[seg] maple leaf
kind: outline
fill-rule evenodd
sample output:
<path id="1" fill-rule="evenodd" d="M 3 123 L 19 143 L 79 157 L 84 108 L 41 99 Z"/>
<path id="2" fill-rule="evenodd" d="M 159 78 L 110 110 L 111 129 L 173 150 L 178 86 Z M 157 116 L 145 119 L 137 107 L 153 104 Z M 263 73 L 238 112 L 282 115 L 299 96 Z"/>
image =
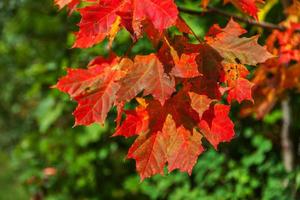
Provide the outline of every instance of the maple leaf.
<path id="1" fill-rule="evenodd" d="M 78 102 L 78 106 L 74 112 L 75 120 L 75 125 L 88 125 L 95 122 L 104 123 L 108 112 L 114 103 L 116 97 L 116 93 L 120 87 L 115 81 L 120 78 L 120 72 L 111 68 L 110 65 L 114 65 L 118 63 L 115 58 L 108 63 L 105 63 L 94 65 L 88 69 L 68 69 L 68 74 L 64 77 L 60 79 L 56 86 L 60 90 L 67 93 L 74 99 Z"/>
<path id="2" fill-rule="evenodd" d="M 200 122 L 199 117 L 195 117 L 193 109 L 188 106 L 184 107 L 178 104 L 178 101 L 185 101 L 186 93 L 183 91 L 173 97 L 162 107 L 154 101 L 149 101 L 146 109 L 149 115 L 149 130 L 141 132 L 136 140 L 128 152 L 128 158 L 136 159 L 136 166 L 142 180 L 155 174 L 163 174 L 163 168 L 167 162 L 169 173 L 175 169 L 191 174 L 192 169 L 198 157 L 204 150 L 201 144 L 201 134 L 194 130 L 198 121 L 201 133 L 216 147 L 221 142 L 228 141 L 234 136 L 233 124 L 228 116 L 229 106 L 221 105 L 216 105 L 209 108 L 211 101 L 203 101 L 202 109 L 204 113 L 203 119 Z M 195 122 L 192 126 L 191 122 L 192 117 Z M 156 115 L 158 110 L 160 111 L 160 116 Z M 204 112 L 204 107 L 206 107 L 208 110 Z M 207 106 L 203 106 L 206 102 Z M 192 130 L 194 134 L 190 134 Z M 199 107 L 195 106 L 196 110 Z"/>
<path id="3" fill-rule="evenodd" d="M 93 46 L 93 45 L 103 41 L 110 31 L 113 25 L 117 18 L 117 11 L 123 6 L 123 2 L 120 0 L 102 0 L 97 4 L 96 4 L 79 9 L 79 11 L 82 17 L 79 26 L 79 30 L 76 34 L 76 40 L 73 47 L 86 48 Z"/>
<path id="4" fill-rule="evenodd" d="M 292 5 L 288 7 L 285 11 L 285 13 L 289 15 L 296 16 L 300 17 L 300 1 L 296 0 L 294 0 Z"/>
<path id="5" fill-rule="evenodd" d="M 136 168 L 142 180 L 153 175 L 158 174 L 163 175 L 163 169 L 166 162 L 166 142 L 162 136 L 161 132 L 151 133 L 147 132 L 143 132 L 145 133 L 140 134 L 133 144 L 130 148 L 127 157 L 131 158 L 136 160 Z"/>
<path id="6" fill-rule="evenodd" d="M 128 157 L 136 160 L 136 166 L 142 180 L 155 174 L 163 174 L 163 169 L 166 163 L 168 164 L 169 173 L 175 169 L 179 169 L 188 173 L 191 174 L 192 169 L 195 164 L 200 153 L 204 150 L 201 144 L 201 140 L 202 136 L 194 130 L 193 136 L 192 134 L 182 126 L 176 129 L 176 124 L 170 115 L 168 115 L 164 123 L 162 130 L 157 132 L 150 132 L 142 133 L 136 140 L 129 150 Z"/>
<path id="7" fill-rule="evenodd" d="M 125 111 L 126 115 L 126 119 L 124 121 L 121 126 L 117 127 L 117 128 L 113 136 L 121 136 L 129 137 L 140 134 L 141 133 L 147 130 L 149 125 L 149 118 L 148 114 L 144 108 L 138 108 L 134 111 Z"/>
<path id="8" fill-rule="evenodd" d="M 249 100 L 253 103 L 252 92 L 252 88 L 254 84 L 249 81 L 245 79 L 249 72 L 245 66 L 240 64 L 229 63 L 225 63 L 223 64 L 225 71 L 225 78 L 228 86 L 228 88 L 229 86 L 227 99 L 230 104 L 234 98 L 236 100 L 240 103 L 245 100 Z"/>
<path id="9" fill-rule="evenodd" d="M 105 37 L 110 35 L 110 38 L 114 38 L 119 26 L 123 25 L 130 33 L 135 32 L 136 35 L 140 36 L 141 34 L 142 21 L 148 19 L 154 26 L 157 30 L 161 31 L 175 24 L 178 13 L 177 8 L 173 0 L 102 0 L 97 3 L 96 2 L 92 5 L 79 9 L 82 18 L 79 24 L 79 30 L 76 34 L 76 41 L 72 47 L 87 48 L 103 41 Z"/>
<path id="10" fill-rule="evenodd" d="M 165 38 L 165 43 L 167 47 L 168 45 L 169 50 L 169 54 L 170 56 L 166 55 L 168 59 L 169 58 L 172 57 L 172 58 L 174 62 L 171 63 L 175 65 L 171 71 L 171 75 L 182 78 L 191 78 L 196 77 L 201 75 L 198 70 L 198 65 L 196 59 L 199 54 L 197 53 L 192 53 L 186 54 L 184 53 L 179 56 L 178 53 L 172 46 L 169 42 L 167 38 Z"/>
<path id="11" fill-rule="evenodd" d="M 233 99 L 235 99 L 240 103 L 245 100 L 250 100 L 251 102 L 255 102 L 254 101 L 252 97 L 252 88 L 254 84 L 249 81 L 248 80 L 243 78 L 240 78 L 236 80 L 235 87 L 229 90 L 227 98 L 228 102 L 231 103 Z"/>
<path id="12" fill-rule="evenodd" d="M 220 142 L 227 142 L 231 140 L 233 138 L 234 134 L 234 125 L 232 121 L 230 119 L 228 115 L 229 114 L 230 106 L 219 104 L 215 104 L 214 106 L 210 106 L 212 107 L 204 113 L 200 123 L 199 122 L 200 131 L 205 137 L 214 147 L 216 150 Z"/>
<path id="13" fill-rule="evenodd" d="M 175 61 L 175 65 L 171 72 L 171 74 L 177 77 L 186 78 L 193 78 L 201 75 L 198 70 L 198 65 L 196 61 L 196 57 L 199 55 L 196 53 L 192 53 L 194 54 L 182 54 L 179 59 L 176 59 Z"/>
<path id="14" fill-rule="evenodd" d="M 163 124 L 168 114 L 171 114 L 175 122 L 177 127 L 183 125 L 187 129 L 192 131 L 194 127 L 196 127 L 199 121 L 199 115 L 191 106 L 191 100 L 188 93 L 189 89 L 188 87 L 183 88 L 185 89 L 180 90 L 177 94 L 173 95 L 170 99 L 169 98 L 163 106 L 158 101 L 152 100 L 147 101 L 148 106 L 147 107 L 147 111 L 149 115 L 149 126 L 151 131 L 155 132 L 162 129 Z M 157 115 L 158 112 L 161 115 Z"/>
<path id="15" fill-rule="evenodd" d="M 194 130 L 193 134 L 182 126 L 176 129 L 176 124 L 172 118 L 172 116 L 168 115 L 165 122 L 163 127 L 162 132 L 163 137 L 166 142 L 166 154 L 168 165 L 168 171 L 170 172 L 174 170 L 174 169 L 178 169 L 183 172 L 187 172 L 190 175 L 199 155 L 204 151 L 204 149 L 201 144 L 201 140 L 202 138 L 201 134 Z"/>
<path id="16" fill-rule="evenodd" d="M 134 3 L 134 9 L 133 13 L 134 21 L 141 21 L 145 19 L 145 18 L 149 18 L 150 20 L 153 24 L 156 29 L 160 30 L 160 31 L 169 27 L 175 24 L 177 18 L 178 12 L 176 5 L 173 0 L 134 0 L 133 5 Z"/>
<path id="17" fill-rule="evenodd" d="M 203 76 L 201 77 L 194 78 L 189 81 L 192 86 L 190 91 L 200 95 L 204 95 L 211 99 L 221 100 L 220 85 L 216 81 L 209 79 L 208 79 Z"/>
<path id="18" fill-rule="evenodd" d="M 164 73 L 164 69 L 163 66 L 159 60 L 154 54 L 152 54 L 145 56 L 136 56 L 135 58 L 133 67 L 129 70 L 126 76 L 120 80 L 121 90 L 117 93 L 118 101 L 128 101 L 135 97 L 138 94 L 144 90 L 143 94 L 146 95 L 152 94 L 156 99 L 160 101 L 161 104 L 164 104 L 165 102 L 171 95 L 175 90 L 175 83 L 168 75 Z"/>
<path id="19" fill-rule="evenodd" d="M 219 32 L 216 32 L 216 28 L 214 26 L 214 30 L 209 31 L 217 34 L 213 35 L 210 35 L 206 38 L 208 43 L 219 52 L 226 61 L 230 63 L 236 63 L 236 58 L 241 64 L 255 65 L 264 62 L 268 59 L 274 57 L 266 49 L 257 44 L 258 35 L 250 38 L 244 38 L 246 37 L 241 38 L 239 37 L 243 32 L 241 27 L 236 29 L 239 25 L 231 19 L 228 24 L 224 29 L 219 29 Z"/>

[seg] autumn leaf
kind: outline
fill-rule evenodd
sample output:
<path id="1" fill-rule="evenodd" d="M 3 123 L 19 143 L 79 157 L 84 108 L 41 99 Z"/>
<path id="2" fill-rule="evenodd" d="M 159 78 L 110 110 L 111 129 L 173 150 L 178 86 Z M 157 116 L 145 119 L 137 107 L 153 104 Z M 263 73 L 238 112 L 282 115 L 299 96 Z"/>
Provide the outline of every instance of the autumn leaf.
<path id="1" fill-rule="evenodd" d="M 243 65 L 241 64 L 227 63 L 223 63 L 223 64 L 225 71 L 225 77 L 228 88 L 228 92 L 227 101 L 231 104 L 232 100 L 236 100 L 240 103 L 245 100 L 248 100 L 254 103 L 252 96 L 252 89 L 254 85 L 254 84 L 247 80 L 246 78 L 249 73 L 248 69 Z"/>
<path id="2" fill-rule="evenodd" d="M 179 59 L 175 61 L 175 65 L 171 72 L 172 75 L 177 77 L 186 78 L 191 78 L 199 76 L 201 76 L 201 75 L 198 70 L 198 65 L 196 61 L 196 56 L 197 58 L 198 54 L 182 54 L 180 58 L 181 59 Z"/>
<path id="3" fill-rule="evenodd" d="M 171 56 L 173 60 L 175 65 L 171 71 L 171 74 L 176 77 L 185 78 L 191 78 L 196 77 L 201 75 L 198 70 L 198 66 L 197 61 L 196 59 L 199 54 L 198 53 L 182 54 L 179 56 L 177 51 L 173 48 L 166 38 L 165 37 L 165 41 L 170 51 L 170 56 Z"/>
<path id="4" fill-rule="evenodd" d="M 177 18 L 178 12 L 176 5 L 173 0 L 133 0 L 133 15 L 134 21 L 141 21 L 147 18 L 152 22 L 155 28 L 161 31 L 175 24 Z"/>
<path id="5" fill-rule="evenodd" d="M 93 46 L 93 45 L 103 41 L 105 37 L 109 34 L 113 25 L 117 18 L 117 12 L 123 5 L 122 0 L 102 0 L 97 4 L 95 4 L 79 9 L 79 11 L 82 17 L 80 22 L 78 26 L 79 26 L 79 30 L 76 34 L 76 40 L 73 47 L 83 48 L 87 48 Z"/>
<path id="6" fill-rule="evenodd" d="M 258 36 L 256 36 L 249 38 L 243 37 L 239 37 L 243 31 L 241 31 L 241 28 L 235 28 L 239 26 L 234 20 L 230 20 L 227 26 L 218 33 L 213 36 L 209 36 L 206 38 L 208 43 L 220 53 L 225 60 L 230 63 L 233 63 L 253 65 L 264 62 L 268 59 L 273 57 L 273 55 L 269 53 L 266 49 L 260 46 L 257 42 Z M 215 31 L 209 31 L 212 32 L 217 32 Z"/>
<path id="7" fill-rule="evenodd" d="M 149 122 L 149 117 L 147 111 L 143 108 L 138 108 L 134 111 L 126 111 L 126 118 L 119 128 L 118 126 L 113 136 L 119 136 L 130 137 L 136 135 L 138 135 L 143 132 L 147 130 L 148 130 Z"/>
<path id="8" fill-rule="evenodd" d="M 78 106 L 74 112 L 75 120 L 75 125 L 88 125 L 97 122 L 103 124 L 106 118 L 108 112 L 114 104 L 116 98 L 116 94 L 120 87 L 115 81 L 120 78 L 120 73 L 109 66 L 110 65 L 115 65 L 117 61 L 115 59 L 108 63 L 103 63 L 99 65 L 94 66 L 88 69 L 69 69 L 68 74 L 64 77 L 60 79 L 56 86 L 60 90 L 69 94 L 72 98 L 78 102 Z"/>
<path id="9" fill-rule="evenodd" d="M 120 80 L 121 90 L 117 93 L 118 101 L 128 101 L 135 97 L 138 94 L 143 91 L 143 95 L 147 95 L 152 94 L 162 105 L 168 99 L 175 90 L 175 83 L 168 75 L 164 73 L 164 69 L 162 64 L 154 54 L 152 54 L 145 56 L 137 56 L 134 61 L 134 65 L 133 66 L 128 73 L 124 78 Z"/>
<path id="10" fill-rule="evenodd" d="M 254 103 L 254 101 L 252 97 L 252 88 L 254 84 L 252 83 L 248 80 L 243 78 L 238 78 L 240 79 L 237 79 L 234 87 L 229 90 L 227 98 L 228 102 L 231 103 L 233 99 L 237 100 L 240 103 L 245 100 L 248 100 Z"/>
<path id="11" fill-rule="evenodd" d="M 119 25 L 128 29 L 129 32 L 135 32 L 136 35 L 140 35 L 142 22 L 147 19 L 152 23 L 157 30 L 161 31 L 175 24 L 178 13 L 177 8 L 173 0 L 103 0 L 96 2 L 89 6 L 79 9 L 79 11 L 82 17 L 79 26 L 79 30 L 76 34 L 76 40 L 73 47 L 83 48 L 87 48 L 103 41 L 107 35 L 111 37 L 115 35 L 118 29 Z"/>
<path id="12" fill-rule="evenodd" d="M 163 169 L 165 165 L 166 161 L 166 142 L 161 133 L 161 132 L 152 133 L 147 132 L 140 134 L 133 144 L 130 148 L 127 157 L 136 160 L 136 168 L 142 180 L 156 174 L 160 174 L 163 175 Z"/>
<path id="13" fill-rule="evenodd" d="M 163 174 L 163 169 L 167 162 L 168 164 L 169 173 L 175 169 L 180 169 L 180 171 L 187 172 L 191 174 L 193 166 L 194 166 L 200 154 L 204 150 L 201 144 L 201 140 L 202 136 L 198 133 L 194 131 L 193 135 L 187 130 L 182 126 L 176 129 L 176 124 L 173 119 L 171 115 L 168 115 L 164 123 L 162 130 L 157 132 L 152 132 L 142 133 L 136 140 L 130 149 L 129 148 L 128 157 L 136 160 L 136 166 L 142 180 L 153 175 L 158 174 Z"/>
<path id="14" fill-rule="evenodd" d="M 200 131 L 205 137 L 214 147 L 216 150 L 220 142 L 227 142 L 231 140 L 234 136 L 234 125 L 233 123 L 228 116 L 230 108 L 229 106 L 220 104 L 216 104 L 204 113 L 200 123 L 199 122 Z"/>
<path id="15" fill-rule="evenodd" d="M 190 176 L 194 166 L 197 161 L 198 157 L 204 150 L 201 144 L 201 140 L 202 138 L 201 134 L 194 130 L 193 134 L 182 126 L 176 129 L 176 124 L 173 119 L 171 115 L 168 115 L 165 122 L 163 127 L 162 134 L 164 138 L 167 142 L 166 154 L 168 165 L 168 171 L 170 172 L 176 169 L 178 169 L 183 172 L 187 172 Z"/>

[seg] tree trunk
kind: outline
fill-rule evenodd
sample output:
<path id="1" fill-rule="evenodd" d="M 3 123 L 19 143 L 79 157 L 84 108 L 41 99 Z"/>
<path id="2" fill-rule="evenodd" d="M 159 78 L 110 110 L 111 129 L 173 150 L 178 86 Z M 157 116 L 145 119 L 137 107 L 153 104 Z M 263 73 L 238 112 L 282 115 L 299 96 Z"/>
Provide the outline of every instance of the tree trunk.
<path id="1" fill-rule="evenodd" d="M 291 111 L 289 98 L 285 98 L 281 103 L 282 110 L 283 114 L 283 121 L 281 133 L 281 137 L 282 153 L 283 160 L 285 168 L 287 172 L 291 172 L 293 169 L 294 159 L 293 148 L 293 144 L 290 137 L 290 133 L 291 117 Z"/>

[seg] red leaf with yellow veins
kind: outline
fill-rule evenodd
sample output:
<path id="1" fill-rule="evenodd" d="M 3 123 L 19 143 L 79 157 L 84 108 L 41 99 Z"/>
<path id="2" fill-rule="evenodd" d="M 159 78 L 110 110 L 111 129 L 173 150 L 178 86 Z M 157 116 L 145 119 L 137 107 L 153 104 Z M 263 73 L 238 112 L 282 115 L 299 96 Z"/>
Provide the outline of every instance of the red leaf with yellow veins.
<path id="1" fill-rule="evenodd" d="M 145 132 L 140 134 L 133 144 L 130 148 L 128 154 L 128 158 L 135 159 L 136 161 L 136 168 L 142 180 L 156 174 L 160 174 L 163 175 L 163 169 L 165 165 L 166 161 L 166 141 L 161 132 L 149 133 L 151 132 Z"/>
<path id="2" fill-rule="evenodd" d="M 211 104 L 213 100 L 212 100 L 205 95 L 200 95 L 193 92 L 189 92 L 189 95 L 191 99 L 191 107 L 197 112 L 198 112 L 200 118 L 202 118 L 203 113 L 207 110 L 209 109 L 210 105 Z"/>
<path id="3" fill-rule="evenodd" d="M 141 92 L 144 91 L 143 94 L 146 95 L 152 94 L 156 99 L 160 101 L 161 104 L 164 104 L 165 102 L 171 95 L 175 90 L 175 83 L 165 72 L 164 74 L 164 69 L 162 64 L 154 54 L 144 56 L 136 56 L 134 62 L 134 66 L 130 69 L 125 77 L 120 80 L 121 88 L 117 95 L 119 101 L 128 101 L 132 99 Z"/>
<path id="4" fill-rule="evenodd" d="M 201 134 L 195 131 L 191 135 L 191 132 L 182 126 L 176 129 L 176 124 L 170 115 L 167 116 L 162 132 L 163 136 L 167 142 L 167 151 L 166 155 L 168 164 L 168 168 L 169 172 L 174 171 L 172 170 L 178 169 L 183 172 L 187 172 L 191 175 L 193 167 L 197 161 L 198 157 L 204 150 L 201 144 L 201 140 L 202 138 Z"/>
<path id="5" fill-rule="evenodd" d="M 60 79 L 56 86 L 60 90 L 69 94 L 72 98 L 78 102 L 78 106 L 74 112 L 75 120 L 75 125 L 88 125 L 96 122 L 100 123 L 104 123 L 108 112 L 114 104 L 116 97 L 116 93 L 120 87 L 116 82 L 120 77 L 120 72 L 113 69 L 108 65 L 116 65 L 117 60 L 113 59 L 110 63 L 104 63 L 100 65 L 95 65 L 87 70 L 81 69 L 69 69 L 68 74 L 64 77 Z"/>

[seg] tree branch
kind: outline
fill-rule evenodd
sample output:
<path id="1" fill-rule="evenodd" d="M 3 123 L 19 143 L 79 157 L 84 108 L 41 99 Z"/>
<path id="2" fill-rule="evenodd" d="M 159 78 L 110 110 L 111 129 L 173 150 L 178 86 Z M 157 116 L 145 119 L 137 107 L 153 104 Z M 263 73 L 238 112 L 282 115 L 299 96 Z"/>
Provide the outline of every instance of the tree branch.
<path id="1" fill-rule="evenodd" d="M 205 13 L 214 13 L 230 18 L 232 18 L 239 21 L 244 22 L 248 24 L 272 30 L 276 29 L 277 30 L 284 31 L 287 29 L 283 26 L 274 24 L 266 22 L 261 22 L 251 19 L 238 16 L 224 11 L 217 8 L 209 7 L 208 6 L 207 10 L 201 10 L 203 11 L 189 9 L 181 7 L 178 7 L 179 11 L 185 13 L 192 15 L 202 15 Z"/>

